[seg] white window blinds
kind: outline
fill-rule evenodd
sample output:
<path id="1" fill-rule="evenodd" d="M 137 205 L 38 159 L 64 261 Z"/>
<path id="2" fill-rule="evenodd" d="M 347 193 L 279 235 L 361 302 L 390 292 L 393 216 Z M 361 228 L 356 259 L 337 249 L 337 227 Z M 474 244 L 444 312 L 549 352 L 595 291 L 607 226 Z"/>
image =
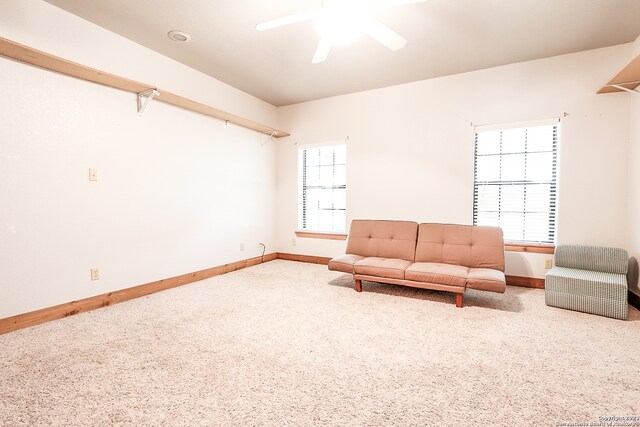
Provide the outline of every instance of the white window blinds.
<path id="1" fill-rule="evenodd" d="M 300 189 L 299 200 L 299 229 L 304 230 L 324 232 L 344 232 L 346 228 L 346 144 L 340 144 L 298 149 Z"/>
<path id="2" fill-rule="evenodd" d="M 486 225 L 499 226 L 504 230 L 504 240 L 529 243 L 554 243 L 555 238 L 557 181 L 556 176 L 558 132 L 558 119 L 550 123 L 537 123 L 522 127 L 486 128 L 476 128 L 475 141 L 473 221 L 475 225 Z"/>

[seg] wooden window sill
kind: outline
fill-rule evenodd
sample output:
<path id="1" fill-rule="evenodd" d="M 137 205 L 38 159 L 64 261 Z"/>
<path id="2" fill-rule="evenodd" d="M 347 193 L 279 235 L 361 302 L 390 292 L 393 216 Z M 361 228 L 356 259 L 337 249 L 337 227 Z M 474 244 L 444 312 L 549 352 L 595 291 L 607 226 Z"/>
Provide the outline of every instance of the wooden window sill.
<path id="1" fill-rule="evenodd" d="M 548 244 L 536 244 L 514 243 L 505 242 L 505 251 L 522 252 L 552 254 L 555 252 L 555 246 Z M 346 240 L 348 234 L 342 233 L 329 233 L 319 232 L 295 231 L 296 237 L 307 238 L 327 239 L 334 240 Z"/>
<path id="2" fill-rule="evenodd" d="M 332 240 L 346 240 L 348 234 L 340 233 L 331 233 L 317 232 L 299 231 L 295 231 L 296 236 L 303 238 L 329 239 Z"/>
<path id="3" fill-rule="evenodd" d="M 524 252 L 535 253 L 550 254 L 554 254 L 555 250 L 555 245 L 549 244 L 530 244 L 511 242 L 505 242 L 505 251 Z"/>

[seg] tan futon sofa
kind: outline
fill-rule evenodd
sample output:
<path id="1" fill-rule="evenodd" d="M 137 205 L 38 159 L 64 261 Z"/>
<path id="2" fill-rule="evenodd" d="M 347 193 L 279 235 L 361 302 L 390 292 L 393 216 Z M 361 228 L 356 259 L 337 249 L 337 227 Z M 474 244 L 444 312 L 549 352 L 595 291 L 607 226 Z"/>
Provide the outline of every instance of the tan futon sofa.
<path id="1" fill-rule="evenodd" d="M 464 293 L 466 288 L 504 293 L 506 286 L 504 271 L 504 245 L 502 229 L 495 227 L 424 223 L 422 224 L 406 221 L 364 220 L 352 220 L 347 245 L 346 254 L 332 259 L 329 263 L 329 269 L 354 274 L 356 292 L 362 292 L 362 280 L 379 282 L 452 292 L 456 294 L 456 307 L 462 307 Z"/>

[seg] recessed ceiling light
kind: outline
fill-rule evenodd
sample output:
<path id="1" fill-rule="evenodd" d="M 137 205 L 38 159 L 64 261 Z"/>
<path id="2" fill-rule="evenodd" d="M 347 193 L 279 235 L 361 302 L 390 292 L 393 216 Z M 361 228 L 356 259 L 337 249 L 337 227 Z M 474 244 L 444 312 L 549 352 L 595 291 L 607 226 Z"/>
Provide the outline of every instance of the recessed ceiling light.
<path id="1" fill-rule="evenodd" d="M 190 40 L 191 36 L 188 34 L 184 32 L 176 30 L 171 30 L 173 31 L 168 32 L 168 37 L 173 40 L 179 42 L 185 42 Z"/>

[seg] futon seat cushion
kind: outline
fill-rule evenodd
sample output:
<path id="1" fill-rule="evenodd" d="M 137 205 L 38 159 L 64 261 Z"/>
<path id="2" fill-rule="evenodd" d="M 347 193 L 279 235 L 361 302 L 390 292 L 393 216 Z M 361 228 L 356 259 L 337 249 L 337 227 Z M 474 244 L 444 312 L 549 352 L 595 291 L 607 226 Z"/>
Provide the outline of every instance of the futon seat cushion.
<path id="1" fill-rule="evenodd" d="M 368 257 L 354 263 L 354 268 L 355 274 L 398 279 L 405 279 L 405 269 L 413 263 L 407 260 L 391 258 Z"/>
<path id="2" fill-rule="evenodd" d="M 466 284 L 467 288 L 486 291 L 491 291 L 500 293 L 504 293 L 506 290 L 506 280 L 505 275 L 502 271 L 486 268 L 470 268 L 469 271 Z"/>
<path id="3" fill-rule="evenodd" d="M 362 256 L 351 254 L 341 255 L 330 260 L 328 265 L 329 269 L 335 271 L 339 271 L 352 274 L 354 273 L 354 264 L 359 261 L 365 258 Z"/>
<path id="4" fill-rule="evenodd" d="M 405 279 L 410 280 L 428 283 L 439 284 L 453 286 L 457 286 L 464 288 L 469 269 L 468 267 L 443 263 L 421 262 L 416 262 L 407 268 L 405 272 Z"/>

